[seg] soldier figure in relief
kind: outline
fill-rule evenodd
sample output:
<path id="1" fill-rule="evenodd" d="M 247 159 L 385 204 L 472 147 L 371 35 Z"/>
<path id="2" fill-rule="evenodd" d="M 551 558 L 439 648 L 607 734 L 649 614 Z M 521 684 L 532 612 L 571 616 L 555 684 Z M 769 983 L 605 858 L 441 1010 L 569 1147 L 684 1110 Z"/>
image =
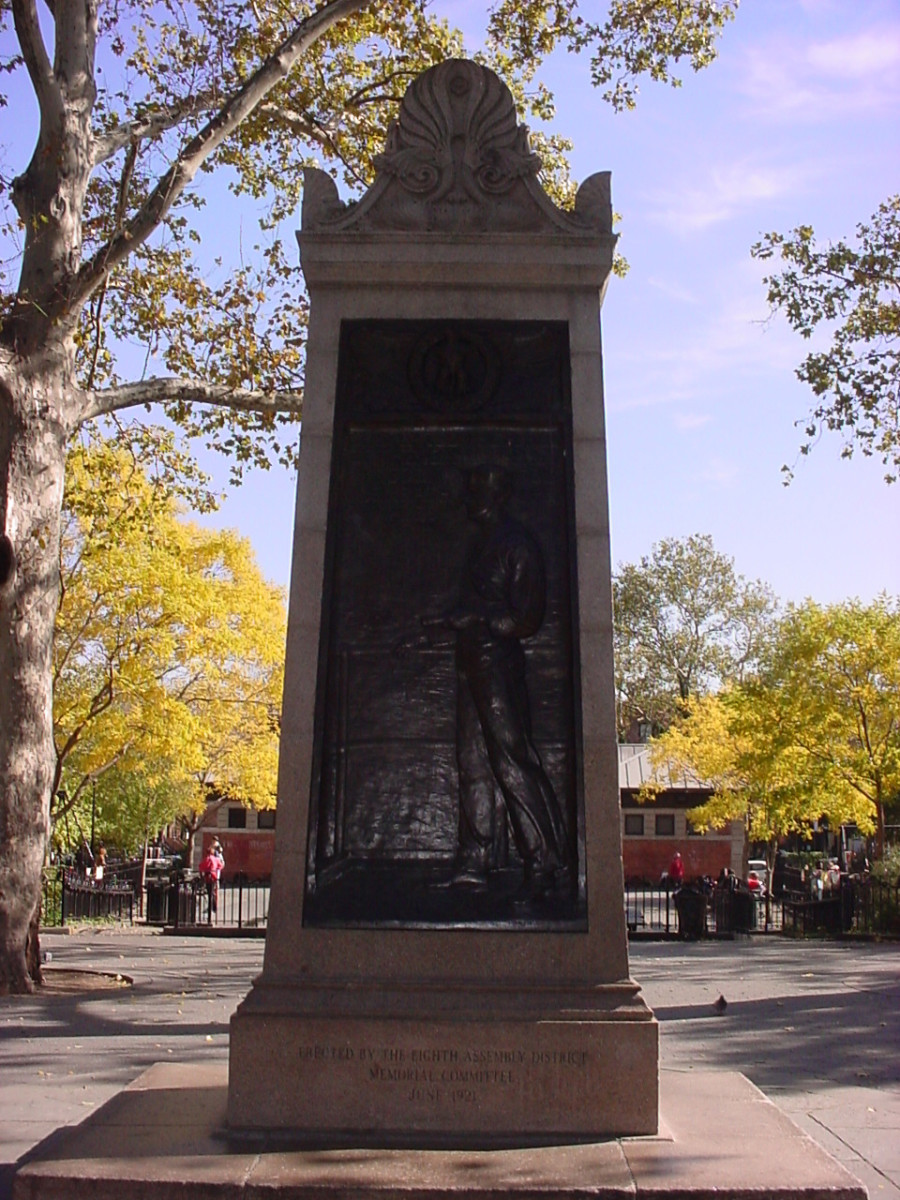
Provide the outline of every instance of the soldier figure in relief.
<path id="1" fill-rule="evenodd" d="M 520 897 L 525 904 L 547 897 L 563 880 L 568 864 L 567 839 L 557 799 L 533 742 L 521 639 L 535 635 L 543 620 L 546 596 L 546 581 L 542 554 L 533 534 L 508 514 L 506 507 L 512 488 L 509 473 L 495 465 L 483 465 L 469 472 L 466 501 L 468 516 L 477 528 L 468 550 L 457 608 L 445 615 L 422 623 L 456 631 L 457 703 L 457 754 L 460 802 L 458 853 L 451 882 L 458 886 L 485 887 L 492 864 L 495 789 L 499 787 L 526 875 Z"/>

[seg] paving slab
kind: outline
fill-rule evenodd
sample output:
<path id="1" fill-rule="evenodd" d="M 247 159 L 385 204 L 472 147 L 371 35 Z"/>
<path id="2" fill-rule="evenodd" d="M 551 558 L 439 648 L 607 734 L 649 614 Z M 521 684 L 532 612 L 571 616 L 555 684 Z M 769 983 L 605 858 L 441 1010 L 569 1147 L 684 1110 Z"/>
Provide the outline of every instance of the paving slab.
<path id="1" fill-rule="evenodd" d="M 470 1200 L 493 1200 L 500 1195 L 523 1200 L 558 1197 L 622 1200 L 626 1197 L 690 1200 L 867 1200 L 864 1187 L 744 1078 L 734 1073 L 698 1073 L 691 1077 L 691 1104 L 684 1103 L 682 1072 L 662 1072 L 661 1108 L 666 1130 L 663 1135 L 590 1144 L 502 1150 L 476 1149 L 389 1149 L 306 1147 L 285 1150 L 263 1140 L 252 1145 L 228 1139 L 224 1125 L 228 1078 L 223 1064 L 192 1069 L 163 1063 L 144 1074 L 82 1125 L 53 1137 L 17 1173 L 12 1200 L 46 1200 L 90 1194 L 91 1200 L 112 1200 L 126 1194 L 136 1200 L 184 1200 L 202 1195 L 207 1200 L 256 1200 L 277 1195 L 278 1200 L 320 1200 L 324 1196 L 350 1195 L 359 1200 L 402 1196 L 403 1200 L 443 1200 L 464 1195 Z"/>

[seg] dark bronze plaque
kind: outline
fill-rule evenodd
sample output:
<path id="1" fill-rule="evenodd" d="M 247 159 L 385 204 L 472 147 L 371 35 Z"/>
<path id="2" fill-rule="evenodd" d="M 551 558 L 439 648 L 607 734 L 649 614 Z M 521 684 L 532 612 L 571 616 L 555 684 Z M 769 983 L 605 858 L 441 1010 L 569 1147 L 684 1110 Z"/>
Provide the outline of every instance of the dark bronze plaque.
<path id="1" fill-rule="evenodd" d="M 342 325 L 326 558 L 304 924 L 312 926 L 488 927 L 585 929 L 586 907 L 575 606 L 575 550 L 567 325 L 541 322 L 358 321 Z"/>

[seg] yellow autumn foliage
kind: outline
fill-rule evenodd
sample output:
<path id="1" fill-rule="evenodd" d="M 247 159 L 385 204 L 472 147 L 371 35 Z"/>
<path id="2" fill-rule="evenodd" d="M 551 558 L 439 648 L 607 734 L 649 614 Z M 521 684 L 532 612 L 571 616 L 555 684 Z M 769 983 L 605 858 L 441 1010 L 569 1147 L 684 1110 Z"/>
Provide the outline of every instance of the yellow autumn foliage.
<path id="1" fill-rule="evenodd" d="M 690 701 L 686 713 L 652 744 L 652 763 L 692 773 L 715 788 L 711 800 L 688 813 L 693 825 L 700 829 L 719 827 L 733 819 L 745 819 L 750 839 L 771 844 L 791 832 L 807 832 L 818 819 L 827 818 L 832 828 L 850 822 L 883 841 L 885 808 L 900 798 L 900 607 L 883 596 L 868 606 L 856 601 L 822 607 L 811 601 L 789 607 L 777 628 L 766 663 L 751 679 L 718 693 Z M 660 792 L 652 783 L 643 792 L 645 800 Z"/>
<path id="2" fill-rule="evenodd" d="M 97 439 L 74 447 L 68 467 L 61 560 L 63 592 L 54 638 L 54 725 L 59 780 L 67 799 L 56 808 L 58 817 L 85 797 L 87 787 L 111 772 L 120 777 L 140 777 L 146 793 L 170 795 L 174 805 L 201 808 L 210 787 L 261 807 L 274 805 L 283 668 L 285 617 L 283 595 L 262 577 L 248 542 L 229 530 L 209 530 L 185 519 L 167 490 L 125 444 Z M 123 801 L 134 789 L 122 788 Z"/>

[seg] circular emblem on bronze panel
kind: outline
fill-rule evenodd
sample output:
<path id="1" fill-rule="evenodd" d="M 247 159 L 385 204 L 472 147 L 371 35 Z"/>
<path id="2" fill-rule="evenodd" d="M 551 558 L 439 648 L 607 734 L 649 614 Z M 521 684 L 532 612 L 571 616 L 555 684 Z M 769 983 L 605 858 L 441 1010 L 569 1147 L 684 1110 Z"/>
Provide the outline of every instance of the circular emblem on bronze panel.
<path id="1" fill-rule="evenodd" d="M 492 397 L 499 379 L 499 365 L 497 352 L 487 339 L 476 332 L 449 327 L 425 334 L 418 340 L 411 354 L 408 369 L 410 384 L 417 399 L 428 409 L 448 415 L 473 413 L 483 407 Z"/>

